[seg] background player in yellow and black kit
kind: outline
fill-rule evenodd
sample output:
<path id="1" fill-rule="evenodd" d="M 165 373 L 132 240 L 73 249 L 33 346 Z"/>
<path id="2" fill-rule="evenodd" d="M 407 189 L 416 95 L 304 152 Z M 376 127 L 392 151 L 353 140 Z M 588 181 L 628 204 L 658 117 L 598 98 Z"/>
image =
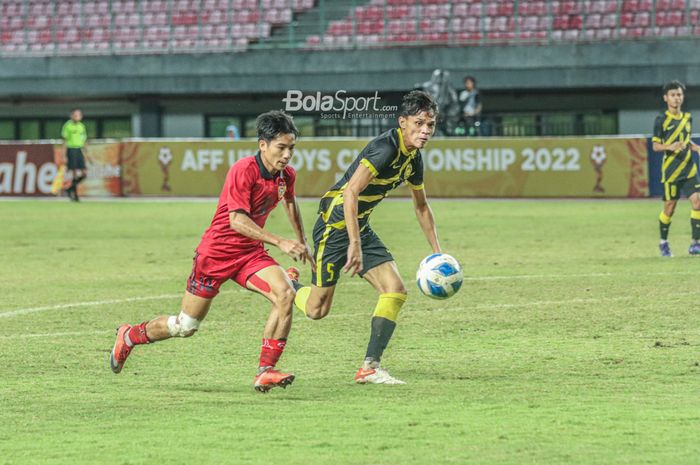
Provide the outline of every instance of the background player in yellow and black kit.
<path id="1" fill-rule="evenodd" d="M 370 338 L 364 362 L 355 375 L 355 381 L 361 384 L 405 384 L 380 367 L 380 359 L 394 331 L 399 311 L 406 300 L 407 292 L 392 256 L 370 226 L 369 217 L 373 210 L 389 192 L 405 182 L 410 186 L 417 218 L 433 253 L 440 252 L 434 218 L 427 201 L 423 184 L 423 165 L 420 151 L 434 133 L 438 107 L 430 95 L 420 91 L 414 91 L 404 96 L 399 120 L 399 128 L 391 129 L 371 141 L 348 168 L 342 179 L 321 198 L 319 216 L 313 231 L 316 266 L 312 271 L 312 287 L 302 287 L 295 283 L 298 290 L 295 303 L 311 319 L 320 319 L 328 314 L 341 270 L 352 275 L 359 274 L 377 290 L 379 297 L 372 317 Z"/>
<path id="2" fill-rule="evenodd" d="M 668 240 L 668 234 L 672 217 L 678 200 L 682 193 L 688 197 L 692 205 L 691 216 L 692 242 L 689 249 L 689 255 L 700 255 L 700 179 L 698 175 L 698 168 L 693 159 L 691 149 L 700 153 L 700 147 L 691 141 L 691 132 L 692 118 L 690 113 L 682 111 L 685 87 L 681 82 L 673 80 L 663 86 L 663 98 L 667 105 L 667 110 L 656 118 L 654 126 L 653 143 L 653 150 L 659 152 L 663 151 L 662 172 L 663 194 L 664 207 L 659 216 L 660 232 L 661 241 L 659 247 L 662 256 L 672 256 Z"/>

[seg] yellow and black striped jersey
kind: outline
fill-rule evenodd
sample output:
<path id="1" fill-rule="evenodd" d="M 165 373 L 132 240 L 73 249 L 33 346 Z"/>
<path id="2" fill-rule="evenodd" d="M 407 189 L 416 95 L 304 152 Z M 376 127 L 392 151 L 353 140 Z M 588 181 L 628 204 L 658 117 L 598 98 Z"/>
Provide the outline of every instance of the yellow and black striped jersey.
<path id="1" fill-rule="evenodd" d="M 390 191 L 398 187 L 405 181 L 412 189 L 417 190 L 423 189 L 423 165 L 421 153 L 416 149 L 409 152 L 404 143 L 400 128 L 395 128 L 383 133 L 368 143 L 348 168 L 341 179 L 322 197 L 318 211 L 325 223 L 340 229 L 345 227 L 343 203 L 343 192 L 351 178 L 360 164 L 364 165 L 374 176 L 367 187 L 360 193 L 358 201 L 358 218 L 360 227 L 367 223 L 370 214 L 373 210 Z"/>
<path id="2" fill-rule="evenodd" d="M 685 148 L 678 151 L 665 151 L 662 163 L 662 182 L 675 182 L 696 176 L 697 172 L 697 167 L 692 158 L 692 153 L 690 143 L 691 139 L 692 115 L 688 112 L 682 112 L 675 116 L 667 111 L 657 117 L 655 121 L 652 141 L 664 144 L 670 144 L 680 141 L 685 144 Z"/>

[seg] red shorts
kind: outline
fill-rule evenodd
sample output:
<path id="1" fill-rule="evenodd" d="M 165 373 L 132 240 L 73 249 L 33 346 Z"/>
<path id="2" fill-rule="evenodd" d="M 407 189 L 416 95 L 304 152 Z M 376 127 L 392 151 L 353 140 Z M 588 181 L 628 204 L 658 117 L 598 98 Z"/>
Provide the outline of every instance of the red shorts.
<path id="1" fill-rule="evenodd" d="M 273 258 L 269 256 L 266 250 L 260 247 L 230 258 L 214 258 L 196 253 L 194 257 L 192 271 L 187 281 L 187 292 L 203 298 L 213 298 L 218 294 L 220 286 L 227 280 L 232 279 L 245 289 L 249 277 L 264 268 L 278 264 Z"/>

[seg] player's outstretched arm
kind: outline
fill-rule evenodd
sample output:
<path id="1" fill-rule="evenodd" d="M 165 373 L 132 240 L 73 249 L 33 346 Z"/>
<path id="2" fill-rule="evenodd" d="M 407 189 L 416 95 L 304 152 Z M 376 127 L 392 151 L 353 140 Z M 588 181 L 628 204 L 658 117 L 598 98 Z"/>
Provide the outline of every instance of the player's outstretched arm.
<path id="1" fill-rule="evenodd" d="M 438 239 L 436 226 L 433 213 L 428 203 L 424 189 L 411 189 L 415 213 L 422 230 L 434 253 L 439 253 L 441 250 Z"/>
<path id="2" fill-rule="evenodd" d="M 284 253 L 296 261 L 303 257 L 306 247 L 300 242 L 283 238 L 267 231 L 260 227 L 244 213 L 240 212 L 231 212 L 229 216 L 231 228 L 237 232 L 246 236 L 252 239 L 261 241 L 278 247 Z"/>
<path id="3" fill-rule="evenodd" d="M 359 228 L 358 215 L 358 204 L 359 194 L 367 187 L 374 176 L 372 172 L 364 165 L 360 164 L 348 183 L 348 185 L 343 192 L 344 200 L 343 198 L 344 218 L 349 240 L 347 259 L 343 271 L 353 276 L 363 270 L 362 253 Z"/>
<path id="4" fill-rule="evenodd" d="M 299 206 L 296 201 L 296 197 L 289 199 L 285 199 L 284 207 L 290 222 L 298 241 L 303 244 L 305 248 L 305 252 L 301 257 L 302 263 L 310 263 L 313 268 L 315 265 L 313 254 L 306 240 L 304 229 Z"/>

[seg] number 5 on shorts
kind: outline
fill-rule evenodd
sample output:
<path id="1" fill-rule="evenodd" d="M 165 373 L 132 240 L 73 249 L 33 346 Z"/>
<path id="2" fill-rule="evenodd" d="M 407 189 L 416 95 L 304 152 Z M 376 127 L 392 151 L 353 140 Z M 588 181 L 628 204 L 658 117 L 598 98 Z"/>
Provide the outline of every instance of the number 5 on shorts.
<path id="1" fill-rule="evenodd" d="M 335 264 L 333 263 L 328 263 L 327 266 L 327 271 L 329 275 L 328 281 L 331 281 L 331 283 L 334 279 L 334 268 Z"/>

